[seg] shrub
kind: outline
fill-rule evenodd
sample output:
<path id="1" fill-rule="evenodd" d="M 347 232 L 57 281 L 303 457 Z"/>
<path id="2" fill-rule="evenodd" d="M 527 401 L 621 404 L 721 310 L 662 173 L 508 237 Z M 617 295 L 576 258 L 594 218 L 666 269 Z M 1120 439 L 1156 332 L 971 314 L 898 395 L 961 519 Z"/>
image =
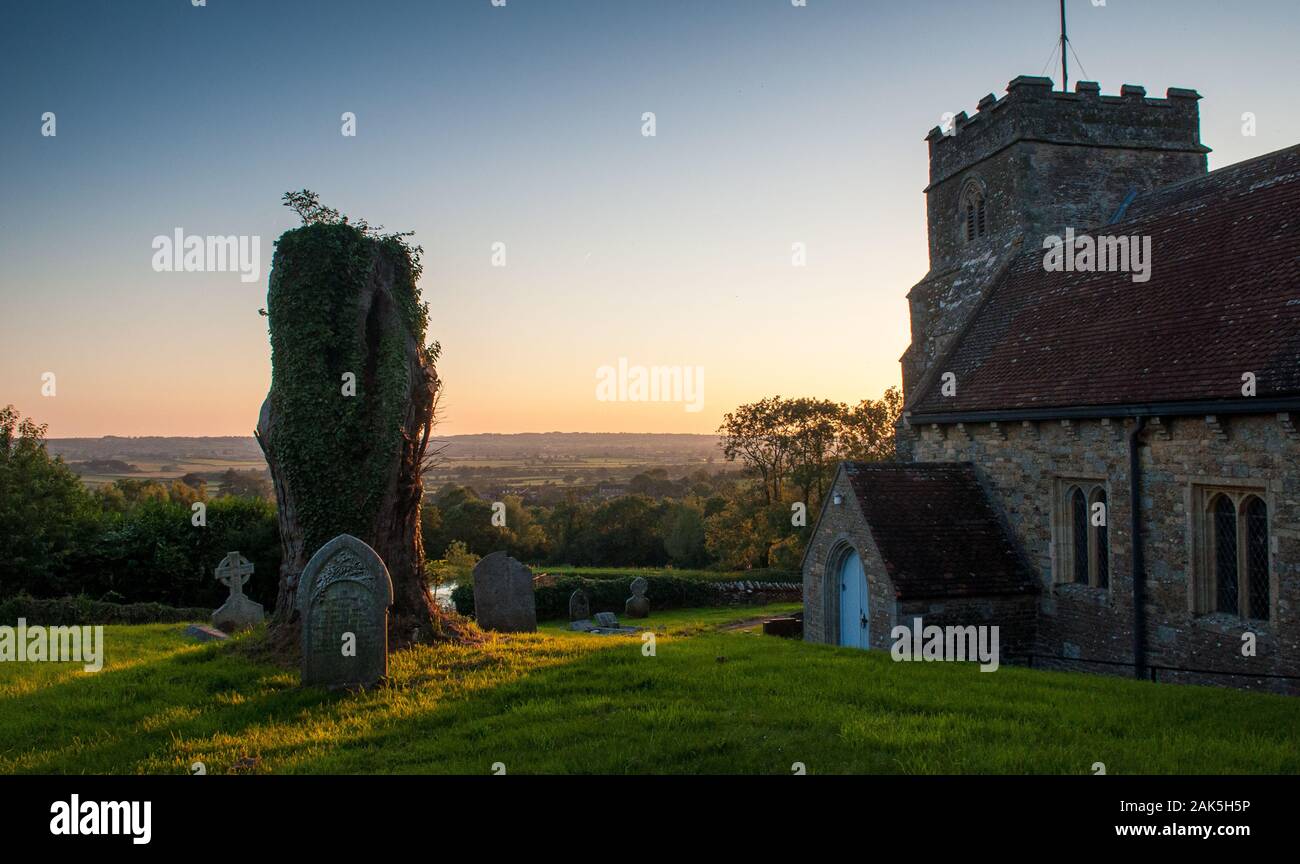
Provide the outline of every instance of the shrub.
<path id="1" fill-rule="evenodd" d="M 93 600 L 84 596 L 43 599 L 20 595 L 0 602 L 0 624 L 14 625 L 20 617 L 30 625 L 53 626 L 75 626 L 125 624 L 169 623 L 191 621 L 207 621 L 213 612 L 205 608 L 178 608 L 155 603 L 119 604 Z"/>
<path id="2" fill-rule="evenodd" d="M 121 517 L 114 527 L 90 543 L 68 562 L 70 571 L 77 576 L 75 589 L 95 597 L 111 592 L 137 603 L 160 603 L 178 607 L 205 606 L 215 608 L 225 600 L 229 590 L 215 580 L 214 569 L 228 551 L 238 551 L 256 566 L 254 577 L 244 588 L 249 597 L 270 609 L 276 601 L 281 553 L 275 505 L 261 499 L 222 497 L 207 502 L 207 527 L 193 527 L 190 508 L 178 502 L 148 500 Z"/>
<path id="3" fill-rule="evenodd" d="M 459 585 L 472 585 L 472 572 L 480 557 L 470 552 L 463 541 L 453 541 L 447 548 L 442 559 L 427 561 L 425 567 L 431 584 L 436 587 L 448 583 L 455 583 Z"/>
<path id="4" fill-rule="evenodd" d="M 591 613 L 609 611 L 622 615 L 626 600 L 631 596 L 630 586 L 633 579 L 626 576 L 604 579 L 589 579 L 571 576 L 558 576 L 553 585 L 535 588 L 536 614 L 539 620 L 567 619 L 569 598 L 573 591 L 582 588 L 589 594 Z M 644 576 L 649 585 L 647 592 L 652 610 L 703 607 L 726 604 L 726 596 L 708 582 L 671 576 Z M 473 586 L 461 585 L 452 591 L 452 600 L 458 612 L 464 615 L 472 615 L 474 611 Z"/>

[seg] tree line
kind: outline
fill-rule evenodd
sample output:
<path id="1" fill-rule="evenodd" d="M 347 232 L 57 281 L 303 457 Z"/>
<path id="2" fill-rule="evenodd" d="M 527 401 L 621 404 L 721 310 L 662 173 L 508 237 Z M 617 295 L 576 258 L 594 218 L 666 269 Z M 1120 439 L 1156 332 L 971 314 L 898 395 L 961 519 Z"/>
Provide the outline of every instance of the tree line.
<path id="1" fill-rule="evenodd" d="M 881 398 L 850 405 L 823 400 L 770 398 L 739 407 L 725 416 L 719 431 L 724 458 L 742 463 L 745 471 L 711 474 L 701 471 L 673 480 L 661 468 L 643 473 L 629 482 L 629 494 L 603 501 L 568 499 L 551 505 L 528 505 L 513 495 L 491 502 L 467 486 L 449 484 L 429 494 L 421 510 L 421 529 L 425 553 L 432 563 L 464 562 L 500 549 L 533 565 L 745 570 L 750 568 L 797 569 L 815 518 L 839 460 L 883 460 L 893 457 L 893 428 L 902 405 L 898 390 L 891 388 Z M 10 407 L 0 409 L 0 549 L 0 599 L 22 593 L 40 597 L 79 595 L 122 602 L 158 602 L 178 606 L 220 605 L 225 593 L 211 572 L 227 551 L 238 550 L 256 566 L 247 592 L 261 603 L 274 604 L 281 554 L 275 508 L 269 489 L 257 477 L 223 476 L 219 495 L 210 495 L 201 477 L 169 481 L 123 479 L 90 491 L 63 461 L 45 452 L 45 430 Z M 195 526 L 195 503 L 203 503 L 205 525 Z"/>

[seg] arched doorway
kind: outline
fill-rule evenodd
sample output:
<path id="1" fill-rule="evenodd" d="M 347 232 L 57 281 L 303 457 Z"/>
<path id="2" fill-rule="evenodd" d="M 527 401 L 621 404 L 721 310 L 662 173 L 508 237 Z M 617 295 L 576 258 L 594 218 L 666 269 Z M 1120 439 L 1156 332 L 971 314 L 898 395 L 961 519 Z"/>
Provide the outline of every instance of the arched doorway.
<path id="1" fill-rule="evenodd" d="M 860 648 L 870 648 L 869 634 L 868 595 L 864 571 L 861 560 L 856 551 L 849 551 L 842 560 L 839 577 L 840 589 L 840 644 L 847 647 Z"/>

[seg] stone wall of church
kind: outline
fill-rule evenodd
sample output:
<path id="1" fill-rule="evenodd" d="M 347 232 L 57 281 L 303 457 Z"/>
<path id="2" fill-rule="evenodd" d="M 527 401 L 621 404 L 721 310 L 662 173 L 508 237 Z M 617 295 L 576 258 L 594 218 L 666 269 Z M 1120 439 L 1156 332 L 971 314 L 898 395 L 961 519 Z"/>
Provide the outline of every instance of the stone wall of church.
<path id="1" fill-rule="evenodd" d="M 1300 441 L 1289 424 L 1269 415 L 1225 418 L 1213 425 L 1204 418 L 1167 418 L 1143 431 L 1140 453 L 1147 602 L 1146 652 L 1149 665 L 1261 675 L 1300 675 Z M 1133 658 L 1133 614 L 1127 430 L 1134 421 L 1098 421 L 1048 422 L 1002 426 L 986 423 L 910 430 L 907 446 L 916 461 L 969 461 L 975 463 L 982 480 L 1042 581 L 1035 663 L 1131 674 L 1131 670 L 1097 661 L 1131 665 Z M 1256 491 L 1269 505 L 1271 616 L 1268 621 L 1243 621 L 1234 616 L 1193 611 L 1191 579 L 1206 578 L 1195 554 L 1204 532 L 1197 528 L 1199 511 L 1212 487 Z M 1108 492 L 1109 588 L 1054 583 L 1062 520 L 1059 499 L 1064 479 L 1098 483 Z M 1207 672 L 1180 674 L 1156 670 L 1157 680 L 1186 680 L 1300 693 L 1300 681 L 1215 675 Z M 1243 657 L 1243 635 L 1254 633 L 1256 657 Z"/>
<path id="2" fill-rule="evenodd" d="M 1000 663 L 1004 665 L 1027 665 L 1027 655 L 1036 652 L 1037 598 L 1033 596 L 1010 596 L 1006 597 L 950 598 L 903 601 L 896 604 L 895 622 L 913 629 L 916 619 L 920 618 L 922 627 L 937 626 L 942 628 L 976 626 L 997 627 Z"/>

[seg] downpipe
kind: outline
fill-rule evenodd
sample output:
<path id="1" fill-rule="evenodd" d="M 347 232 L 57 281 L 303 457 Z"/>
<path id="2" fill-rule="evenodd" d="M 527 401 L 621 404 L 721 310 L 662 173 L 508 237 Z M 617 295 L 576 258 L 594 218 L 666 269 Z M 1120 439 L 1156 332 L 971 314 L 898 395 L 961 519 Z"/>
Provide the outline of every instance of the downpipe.
<path id="1" fill-rule="evenodd" d="M 1133 585 L 1133 642 L 1134 678 L 1143 679 L 1146 674 L 1145 570 L 1141 528 L 1141 496 L 1140 437 L 1145 425 L 1145 416 L 1138 416 L 1128 436 L 1130 496 L 1130 531 L 1131 569 Z"/>

